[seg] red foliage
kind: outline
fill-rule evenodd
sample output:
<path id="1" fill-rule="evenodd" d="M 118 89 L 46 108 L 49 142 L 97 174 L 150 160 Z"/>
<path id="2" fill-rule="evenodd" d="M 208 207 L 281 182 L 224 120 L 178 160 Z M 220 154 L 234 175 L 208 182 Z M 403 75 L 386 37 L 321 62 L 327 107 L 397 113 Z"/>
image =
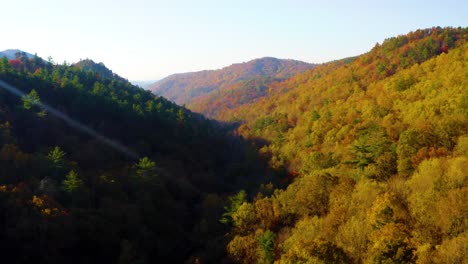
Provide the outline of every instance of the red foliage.
<path id="1" fill-rule="evenodd" d="M 15 59 L 13 60 L 9 60 L 9 62 L 14 69 L 16 70 L 20 70 L 22 65 L 22 63 L 19 59 Z"/>
<path id="2" fill-rule="evenodd" d="M 448 155 L 448 151 L 447 149 L 443 147 L 439 148 L 429 147 L 422 147 L 411 159 L 411 160 L 414 166 L 416 166 L 420 164 L 423 160 L 429 160 L 427 159 L 442 157 Z"/>
<path id="3" fill-rule="evenodd" d="M 444 45 L 440 48 L 440 53 L 448 53 L 449 46 L 446 44 Z"/>

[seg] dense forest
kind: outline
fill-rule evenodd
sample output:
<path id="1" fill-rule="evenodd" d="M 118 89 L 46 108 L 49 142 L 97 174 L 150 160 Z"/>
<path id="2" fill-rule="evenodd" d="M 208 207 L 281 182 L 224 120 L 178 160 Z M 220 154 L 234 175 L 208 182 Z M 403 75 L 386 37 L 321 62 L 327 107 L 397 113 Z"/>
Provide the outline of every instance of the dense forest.
<path id="1" fill-rule="evenodd" d="M 241 190 L 256 193 L 263 183 L 273 182 L 277 175 L 247 142 L 229 132 L 228 127 L 208 120 L 149 92 L 132 85 L 124 79 L 114 74 L 101 63 L 85 60 L 73 65 L 56 65 L 52 60 L 46 61 L 36 56 L 30 59 L 25 53 L 18 53 L 14 59 L 8 60 L 4 58 L 0 60 L 0 191 L 0 244 L 3 259 L 21 263 L 150 263 L 158 262 L 179 263 L 198 257 L 213 263 L 224 258 L 225 235 L 229 228 L 219 222 L 227 196 Z"/>
<path id="2" fill-rule="evenodd" d="M 235 262 L 245 263 L 465 263 L 468 259 L 468 207 L 468 70 L 466 57 L 468 49 L 468 28 L 432 28 L 413 32 L 386 40 L 361 56 L 325 64 L 269 87 L 269 94 L 257 101 L 232 108 L 217 117 L 240 122 L 238 133 L 257 142 L 260 153 L 269 159 L 273 168 L 286 167 L 295 180 L 285 189 L 278 189 L 270 196 L 233 202 L 230 241 L 227 247 L 228 253 Z"/>
<path id="3" fill-rule="evenodd" d="M 3 259 L 19 263 L 362 263 L 466 263 L 468 259 L 468 60 L 468 28 L 436 28 L 419 30 L 387 39 L 363 55 L 322 64 L 282 76 L 275 70 L 268 74 L 237 79 L 240 73 L 233 71 L 224 80 L 234 80 L 224 85 L 209 76 L 198 75 L 195 84 L 185 80 L 172 83 L 192 88 L 172 91 L 186 100 L 188 107 L 218 120 L 211 120 L 133 85 L 101 64 L 88 59 L 72 65 L 60 64 L 19 53 L 13 58 L 0 59 L 0 243 Z M 199 83 L 210 83 L 211 94 L 197 89 Z"/>

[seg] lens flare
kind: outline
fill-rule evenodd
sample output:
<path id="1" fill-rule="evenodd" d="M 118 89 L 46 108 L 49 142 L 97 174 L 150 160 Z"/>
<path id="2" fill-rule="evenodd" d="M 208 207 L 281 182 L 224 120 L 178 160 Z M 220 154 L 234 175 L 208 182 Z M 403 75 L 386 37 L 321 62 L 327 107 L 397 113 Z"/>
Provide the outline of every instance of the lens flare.
<path id="1" fill-rule="evenodd" d="M 102 143 L 108 146 L 130 158 L 135 160 L 139 158 L 139 155 L 129 149 L 120 143 L 116 141 L 102 135 L 93 129 L 71 118 L 63 113 L 48 105 L 41 102 L 37 104 L 44 109 L 49 113 L 54 116 L 62 120 L 70 126 L 90 136 L 95 138 Z M 20 97 L 26 96 L 26 94 L 21 91 L 13 86 L 1 80 L 0 81 L 0 86 L 11 93 Z"/>

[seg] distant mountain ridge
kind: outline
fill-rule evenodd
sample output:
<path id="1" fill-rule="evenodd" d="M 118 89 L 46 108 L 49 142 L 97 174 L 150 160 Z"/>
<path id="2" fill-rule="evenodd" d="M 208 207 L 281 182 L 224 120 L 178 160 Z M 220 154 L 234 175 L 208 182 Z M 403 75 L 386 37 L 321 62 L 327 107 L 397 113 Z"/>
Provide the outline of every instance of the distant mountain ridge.
<path id="1" fill-rule="evenodd" d="M 0 58 L 6 57 L 7 59 L 11 60 L 16 58 L 16 54 L 19 53 L 25 53 L 28 58 L 33 58 L 34 56 L 33 54 L 26 52 L 23 51 L 18 49 L 6 49 L 8 50 L 1 51 L 0 54 Z"/>
<path id="2" fill-rule="evenodd" d="M 132 84 L 140 87 L 145 89 L 149 87 L 151 85 L 158 81 L 159 80 L 148 80 L 144 81 L 138 80 L 134 80 L 130 81 Z"/>
<path id="3" fill-rule="evenodd" d="M 211 94 L 218 91 L 222 91 L 226 87 L 245 80 L 261 77 L 268 77 L 286 79 L 298 73 L 303 72 L 314 67 L 316 65 L 300 61 L 288 59 L 279 59 L 271 57 L 266 57 L 245 62 L 235 64 L 216 70 L 207 70 L 196 72 L 173 74 L 149 86 L 149 89 L 158 95 L 163 96 L 179 104 L 190 104 L 191 101 L 199 97 Z"/>

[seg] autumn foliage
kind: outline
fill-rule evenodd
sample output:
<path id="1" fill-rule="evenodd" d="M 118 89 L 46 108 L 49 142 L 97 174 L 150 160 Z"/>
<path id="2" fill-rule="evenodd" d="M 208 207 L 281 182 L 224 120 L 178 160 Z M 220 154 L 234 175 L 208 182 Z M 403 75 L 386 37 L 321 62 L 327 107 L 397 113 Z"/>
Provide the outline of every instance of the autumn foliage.
<path id="1" fill-rule="evenodd" d="M 283 263 L 463 263 L 468 257 L 466 249 L 468 212 L 466 208 L 468 171 L 467 142 L 468 123 L 466 63 L 468 32 L 466 28 L 432 28 L 413 32 L 386 40 L 361 56 L 324 64 L 284 81 L 269 86 L 267 95 L 254 102 L 226 108 L 216 116 L 225 120 L 235 120 L 241 123 L 238 132 L 246 138 L 263 139 L 258 145 L 260 153 L 269 158 L 271 167 L 285 169 L 296 177 L 287 188 L 275 190 L 273 195 L 265 197 L 259 196 L 240 207 L 237 213 L 243 217 L 236 218 L 227 249 L 233 260 L 245 263 L 245 260 L 262 261 L 261 246 L 257 241 L 268 230 L 275 234 L 272 238 L 274 259 L 268 262 Z"/>
<path id="2" fill-rule="evenodd" d="M 468 80 L 467 75 L 468 29 L 434 27 L 387 39 L 362 55 L 326 63 L 304 70 L 300 64 L 278 67 L 257 62 L 252 69 L 239 65 L 216 72 L 206 72 L 169 77 L 180 90 L 169 99 L 186 101 L 187 106 L 221 121 L 215 122 L 132 85 L 100 64 L 88 60 L 72 65 L 58 65 L 35 58 L 19 57 L 14 60 L 0 59 L 0 79 L 18 88 L 17 95 L 0 88 L 0 243 L 3 259 L 19 263 L 394 263 L 466 263 L 468 238 L 468 185 Z M 117 141 L 139 155 L 134 157 L 116 151 L 97 137 L 77 131 L 52 114 L 44 103 L 77 120 L 98 133 Z M 165 81 L 164 89 L 170 90 L 171 84 Z"/>

